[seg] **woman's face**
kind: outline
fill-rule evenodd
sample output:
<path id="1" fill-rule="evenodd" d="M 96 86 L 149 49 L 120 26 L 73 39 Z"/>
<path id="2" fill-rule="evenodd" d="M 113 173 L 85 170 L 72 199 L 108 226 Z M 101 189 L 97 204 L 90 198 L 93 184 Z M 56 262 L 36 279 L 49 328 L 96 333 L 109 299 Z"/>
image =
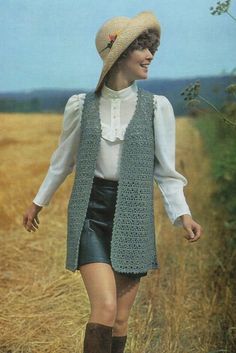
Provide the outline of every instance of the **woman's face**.
<path id="1" fill-rule="evenodd" d="M 120 68 L 123 72 L 128 78 L 131 81 L 138 79 L 146 79 L 148 75 L 148 71 L 149 65 L 151 62 L 154 56 L 150 51 L 148 48 L 144 48 L 140 49 L 136 49 L 131 52 L 128 56 L 128 57 L 123 59 L 120 64 Z"/>

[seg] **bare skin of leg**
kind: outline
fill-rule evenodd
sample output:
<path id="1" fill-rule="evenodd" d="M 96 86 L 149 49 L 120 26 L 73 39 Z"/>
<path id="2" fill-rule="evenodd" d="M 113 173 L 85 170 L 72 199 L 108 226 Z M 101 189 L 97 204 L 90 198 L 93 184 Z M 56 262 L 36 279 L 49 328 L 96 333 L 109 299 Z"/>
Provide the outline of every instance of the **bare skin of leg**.
<path id="1" fill-rule="evenodd" d="M 127 335 L 128 325 L 128 321 L 131 309 L 134 303 L 139 286 L 140 282 L 140 278 L 134 279 L 128 277 L 115 272 L 114 272 L 116 283 L 117 295 L 116 300 L 117 298 L 117 312 L 115 321 L 113 329 L 113 336 L 123 336 Z"/>
<path id="2" fill-rule="evenodd" d="M 137 293 L 140 281 L 139 279 L 133 279 L 116 273 L 112 268 L 110 264 L 102 263 L 88 263 L 90 264 L 81 265 L 80 268 L 81 275 L 90 301 L 91 311 L 89 322 L 95 322 L 110 326 L 113 326 L 113 336 L 123 336 L 127 334 L 128 321 L 129 315 Z"/>

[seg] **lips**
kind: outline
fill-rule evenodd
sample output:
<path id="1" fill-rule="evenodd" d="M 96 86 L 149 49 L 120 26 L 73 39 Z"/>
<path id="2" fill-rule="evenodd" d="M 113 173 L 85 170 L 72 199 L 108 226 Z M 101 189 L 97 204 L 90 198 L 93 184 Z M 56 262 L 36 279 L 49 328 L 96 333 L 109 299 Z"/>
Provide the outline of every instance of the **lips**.
<path id="1" fill-rule="evenodd" d="M 146 73 L 148 70 L 149 63 L 147 64 L 140 64 L 140 65 L 144 70 Z"/>
<path id="2" fill-rule="evenodd" d="M 146 65 L 140 64 L 141 68 L 146 72 L 148 72 L 148 65 Z"/>

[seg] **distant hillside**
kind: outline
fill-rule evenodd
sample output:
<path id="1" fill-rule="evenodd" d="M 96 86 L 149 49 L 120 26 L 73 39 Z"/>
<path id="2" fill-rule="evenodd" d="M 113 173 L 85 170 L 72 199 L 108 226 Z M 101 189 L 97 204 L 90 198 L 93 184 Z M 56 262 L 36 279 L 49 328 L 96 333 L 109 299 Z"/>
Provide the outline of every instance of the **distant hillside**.
<path id="1" fill-rule="evenodd" d="M 138 86 L 159 95 L 164 95 L 169 99 L 173 106 L 176 115 L 186 114 L 185 102 L 180 94 L 189 84 L 193 83 L 197 80 L 200 80 L 201 88 L 201 95 L 209 100 L 219 108 L 227 98 L 227 96 L 223 89 L 236 80 L 229 76 L 212 76 L 210 77 L 196 77 L 185 79 L 150 79 L 137 81 Z M 39 89 L 26 92 L 12 92 L 0 93 L 0 112 L 56 112 L 63 113 L 66 102 L 71 95 L 89 91 L 78 88 L 78 89 L 69 90 L 61 89 Z"/>

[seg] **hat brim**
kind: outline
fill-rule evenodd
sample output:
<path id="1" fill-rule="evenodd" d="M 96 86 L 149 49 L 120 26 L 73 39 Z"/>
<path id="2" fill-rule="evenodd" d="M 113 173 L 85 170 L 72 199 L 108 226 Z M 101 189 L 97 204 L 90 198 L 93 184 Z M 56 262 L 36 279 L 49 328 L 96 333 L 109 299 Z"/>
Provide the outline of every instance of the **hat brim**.
<path id="1" fill-rule="evenodd" d="M 155 16 L 152 12 L 144 11 L 139 14 L 131 19 L 130 19 L 129 23 L 122 31 L 117 37 L 110 50 L 110 51 L 105 60 L 103 66 L 98 83 L 94 92 L 98 92 L 101 88 L 105 77 L 108 72 L 119 57 L 130 44 L 144 31 L 148 29 L 156 29 L 160 36 L 161 33 L 161 29 L 160 25 Z"/>

